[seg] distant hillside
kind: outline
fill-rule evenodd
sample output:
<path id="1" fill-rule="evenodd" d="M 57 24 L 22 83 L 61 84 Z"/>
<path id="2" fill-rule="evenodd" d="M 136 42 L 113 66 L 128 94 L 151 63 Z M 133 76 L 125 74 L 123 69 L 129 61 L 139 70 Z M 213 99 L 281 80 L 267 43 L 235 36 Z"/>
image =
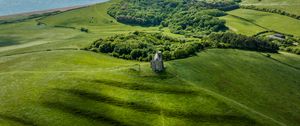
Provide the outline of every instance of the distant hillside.
<path id="1" fill-rule="evenodd" d="M 294 14 L 300 15 L 300 0 L 242 0 L 242 5 L 252 5 L 263 8 L 273 8 L 283 10 L 288 12 Z"/>

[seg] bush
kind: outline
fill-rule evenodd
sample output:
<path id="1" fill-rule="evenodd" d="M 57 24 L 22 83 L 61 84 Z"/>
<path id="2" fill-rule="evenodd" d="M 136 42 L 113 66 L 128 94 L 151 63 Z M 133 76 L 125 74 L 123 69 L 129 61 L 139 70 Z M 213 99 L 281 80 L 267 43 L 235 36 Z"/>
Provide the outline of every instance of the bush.
<path id="1" fill-rule="evenodd" d="M 174 55 L 175 59 L 179 59 L 188 57 L 189 56 L 187 51 L 183 49 L 177 49 L 174 51 Z"/>
<path id="2" fill-rule="evenodd" d="M 85 32 L 88 33 L 90 31 L 86 28 L 81 28 L 80 30 L 81 32 Z"/>
<path id="3" fill-rule="evenodd" d="M 165 51 L 164 50 L 163 55 L 164 60 L 171 60 L 172 58 L 172 53 L 171 55 L 170 51 Z"/>
<path id="4" fill-rule="evenodd" d="M 250 37 L 243 35 L 233 33 L 229 32 L 224 32 L 226 33 L 215 33 L 210 35 L 208 39 L 208 41 L 212 41 L 212 45 L 210 46 L 224 48 L 224 47 L 228 48 L 232 48 L 248 50 L 265 52 L 269 52 L 274 53 L 278 52 L 279 48 L 278 45 L 274 44 L 271 40 L 262 38 L 254 37 Z"/>

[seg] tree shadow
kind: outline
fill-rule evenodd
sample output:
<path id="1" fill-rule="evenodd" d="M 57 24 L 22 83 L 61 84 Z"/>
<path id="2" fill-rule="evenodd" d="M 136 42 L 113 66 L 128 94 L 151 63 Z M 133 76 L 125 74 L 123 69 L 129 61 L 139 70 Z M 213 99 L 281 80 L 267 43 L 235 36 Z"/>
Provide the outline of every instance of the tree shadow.
<path id="1" fill-rule="evenodd" d="M 163 112 L 163 115 L 167 117 L 174 118 L 189 120 L 197 122 L 201 122 L 220 123 L 233 123 L 233 124 L 237 123 L 241 123 L 245 125 L 257 125 L 259 124 L 255 121 L 245 116 L 226 115 L 216 114 L 197 113 L 191 112 L 186 112 L 170 110 L 151 105 L 145 104 L 146 103 L 130 102 L 126 101 L 116 98 L 111 97 L 101 94 L 78 89 L 56 89 L 57 91 L 61 91 L 67 93 L 77 96 L 83 99 L 87 99 L 119 107 L 134 110 L 140 112 L 151 114 L 161 115 Z M 91 116 L 89 115 L 83 114 L 85 115 L 89 117 Z M 71 112 L 75 111 L 77 110 L 71 110 L 73 111 Z M 96 115 L 100 115 L 98 114 L 96 113 Z M 66 108 L 61 108 L 64 109 Z"/>
<path id="2" fill-rule="evenodd" d="M 195 95 L 193 96 L 199 95 L 199 92 L 189 89 L 182 87 L 174 86 L 170 88 L 171 87 L 161 86 L 156 86 L 144 84 L 138 83 L 127 83 L 115 81 L 107 80 L 85 80 L 94 83 L 101 84 L 103 85 L 116 87 L 125 89 L 130 90 L 142 91 L 152 93 L 172 94 L 181 95 Z"/>
<path id="3" fill-rule="evenodd" d="M 99 121 L 99 122 L 108 124 L 116 126 L 126 126 L 128 125 L 124 123 L 112 118 L 108 116 L 104 113 L 96 112 L 88 110 L 86 110 L 69 105 L 61 102 L 50 102 L 46 101 L 48 102 L 43 102 L 42 105 L 52 109 L 54 109 L 67 113 L 77 116 L 85 118 L 92 120 Z"/>
<path id="4" fill-rule="evenodd" d="M 13 116 L 9 115 L 0 114 L 0 118 L 5 119 L 3 120 L 8 120 L 14 122 L 24 125 L 29 126 L 37 126 L 33 121 L 26 119 Z"/>
<path id="5" fill-rule="evenodd" d="M 12 45 L 16 45 L 20 43 L 17 41 L 21 41 L 16 38 L 6 37 L 0 37 L 0 47 L 11 46 Z"/>

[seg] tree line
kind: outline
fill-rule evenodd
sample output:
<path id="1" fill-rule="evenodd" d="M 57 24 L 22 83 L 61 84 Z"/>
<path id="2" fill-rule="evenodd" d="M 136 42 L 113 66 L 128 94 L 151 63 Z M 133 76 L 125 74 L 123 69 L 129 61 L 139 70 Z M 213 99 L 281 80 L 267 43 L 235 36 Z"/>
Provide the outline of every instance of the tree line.
<path id="1" fill-rule="evenodd" d="M 222 48 L 230 48 L 247 50 L 263 52 L 266 52 L 277 53 L 279 49 L 279 46 L 271 41 L 270 39 L 262 37 L 251 37 L 243 35 L 230 32 L 223 32 L 221 33 L 214 33 L 210 35 L 209 36 L 206 40 L 209 41 L 211 47 Z"/>
<path id="2" fill-rule="evenodd" d="M 229 32 L 214 33 L 204 39 L 205 40 L 198 39 L 176 38 L 161 34 L 162 33 L 154 33 L 140 32 L 136 31 L 131 33 L 125 34 L 121 34 L 98 40 L 93 42 L 91 46 L 86 49 L 95 52 L 106 53 L 115 57 L 129 60 L 148 61 L 152 60 L 154 54 L 158 51 L 162 51 L 164 60 L 171 60 L 185 58 L 195 55 L 202 50 L 206 48 L 230 48 L 248 50 L 256 51 L 269 52 L 274 53 L 278 51 L 278 45 L 275 44 L 266 39 L 254 37 L 249 37 L 242 35 Z"/>

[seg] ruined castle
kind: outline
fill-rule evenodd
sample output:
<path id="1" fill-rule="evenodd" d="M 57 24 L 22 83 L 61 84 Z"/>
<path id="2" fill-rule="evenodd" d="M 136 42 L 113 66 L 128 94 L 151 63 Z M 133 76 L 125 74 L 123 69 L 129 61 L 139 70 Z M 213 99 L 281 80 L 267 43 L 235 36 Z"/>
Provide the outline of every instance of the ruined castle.
<path id="1" fill-rule="evenodd" d="M 155 55 L 152 61 L 151 62 L 151 66 L 152 70 L 156 72 L 160 72 L 164 71 L 164 67 L 162 53 L 161 51 L 158 51 Z"/>

